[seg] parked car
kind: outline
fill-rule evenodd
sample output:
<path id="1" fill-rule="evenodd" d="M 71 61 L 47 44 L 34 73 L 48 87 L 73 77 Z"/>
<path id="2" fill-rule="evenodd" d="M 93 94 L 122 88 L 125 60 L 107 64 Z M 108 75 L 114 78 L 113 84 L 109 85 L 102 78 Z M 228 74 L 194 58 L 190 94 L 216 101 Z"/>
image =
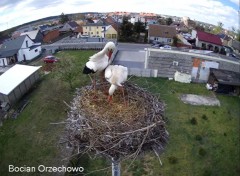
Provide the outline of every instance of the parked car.
<path id="1" fill-rule="evenodd" d="M 167 45 L 165 45 L 162 47 L 159 48 L 162 49 L 171 50 L 172 49 L 171 46 Z"/>
<path id="2" fill-rule="evenodd" d="M 48 56 L 47 56 L 43 58 L 43 61 L 46 63 L 53 63 L 58 62 L 58 58 L 57 58 L 54 56 L 50 56 L 52 55 Z"/>
<path id="3" fill-rule="evenodd" d="M 154 48 L 159 48 L 165 45 L 161 44 L 156 44 L 151 46 Z"/>

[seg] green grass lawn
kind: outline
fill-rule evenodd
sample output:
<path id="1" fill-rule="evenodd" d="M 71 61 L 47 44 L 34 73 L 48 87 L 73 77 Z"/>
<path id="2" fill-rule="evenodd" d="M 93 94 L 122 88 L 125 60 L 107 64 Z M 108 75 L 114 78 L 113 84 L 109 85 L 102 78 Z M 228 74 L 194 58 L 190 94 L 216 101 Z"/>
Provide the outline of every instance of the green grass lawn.
<path id="1" fill-rule="evenodd" d="M 212 92 L 206 90 L 203 84 L 184 84 L 158 78 L 141 78 L 133 77 L 130 81 L 144 87 L 164 101 L 166 105 L 165 115 L 168 120 L 167 124 L 167 129 L 170 135 L 169 143 L 165 151 L 160 157 L 163 164 L 161 167 L 157 158 L 154 154 L 148 153 L 143 157 L 139 158 L 129 167 L 131 161 L 123 161 L 121 164 L 121 171 L 123 176 L 185 176 L 236 176 L 240 174 L 239 161 L 240 148 L 239 141 L 239 128 L 240 102 L 239 97 L 233 97 L 221 95 L 216 95 L 221 103 L 221 107 L 195 106 L 183 104 L 178 97 L 183 93 L 189 93 L 213 96 Z M 67 113 L 67 107 L 62 101 L 70 103 L 74 95 L 74 90 L 71 90 L 68 84 L 57 79 L 51 73 L 44 76 L 40 80 L 27 96 L 31 102 L 16 120 L 10 119 L 4 121 L 4 125 L 0 129 L 0 176 L 17 175 L 8 173 L 8 165 L 23 166 L 36 166 L 40 165 L 51 166 L 60 166 L 66 162 L 61 160 L 63 157 L 61 148 L 59 146 L 59 140 L 64 130 L 64 125 L 52 125 L 51 122 L 60 122 L 66 119 Z M 88 156 L 84 155 L 79 159 L 75 159 L 71 161 L 71 165 L 79 165 L 85 168 L 85 173 L 92 172 L 93 176 L 100 175 L 111 175 L 111 168 L 108 168 L 111 163 L 103 158 L 90 159 Z M 60 59 L 69 58 L 74 59 L 79 68 L 83 67 L 89 56 L 96 51 L 62 51 L 56 54 Z M 90 83 L 88 76 L 82 75 L 80 69 L 79 76 L 72 82 L 75 88 L 83 86 Z M 52 173 L 33 173 L 27 174 L 25 173 L 21 175 L 55 175 Z M 106 168 L 104 171 L 93 172 L 92 171 Z"/>

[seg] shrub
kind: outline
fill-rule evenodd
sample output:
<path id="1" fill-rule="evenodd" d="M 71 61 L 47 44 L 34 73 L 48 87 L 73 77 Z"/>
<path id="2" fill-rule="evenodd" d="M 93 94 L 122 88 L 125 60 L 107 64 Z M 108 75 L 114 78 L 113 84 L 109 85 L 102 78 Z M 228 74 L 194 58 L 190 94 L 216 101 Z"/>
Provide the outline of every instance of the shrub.
<path id="1" fill-rule="evenodd" d="M 206 150 L 205 149 L 201 147 L 199 150 L 199 155 L 204 156 L 206 155 Z"/>
<path id="2" fill-rule="evenodd" d="M 194 116 L 190 121 L 192 125 L 196 125 L 197 124 L 197 120 Z"/>
<path id="3" fill-rule="evenodd" d="M 205 170 L 203 174 L 203 176 L 211 176 L 212 174 L 213 173 L 209 170 Z"/>
<path id="4" fill-rule="evenodd" d="M 208 120 L 208 118 L 204 113 L 202 116 L 202 119 L 207 120 Z M 214 112 L 215 112 L 215 111 L 214 110 Z"/>
<path id="5" fill-rule="evenodd" d="M 175 164 L 179 161 L 178 160 L 176 157 L 172 156 L 170 157 L 168 157 L 169 163 L 171 164 Z"/>
<path id="6" fill-rule="evenodd" d="M 196 135 L 195 138 L 197 141 L 202 141 L 202 136 L 200 135 Z"/>

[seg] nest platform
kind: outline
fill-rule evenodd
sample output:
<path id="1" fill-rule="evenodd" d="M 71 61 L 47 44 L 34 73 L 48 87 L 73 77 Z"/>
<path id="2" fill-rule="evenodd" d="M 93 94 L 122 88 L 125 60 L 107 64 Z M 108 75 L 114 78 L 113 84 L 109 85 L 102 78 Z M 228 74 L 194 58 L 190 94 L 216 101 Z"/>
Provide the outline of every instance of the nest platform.
<path id="1" fill-rule="evenodd" d="M 91 86 L 86 86 L 76 91 L 76 95 L 71 104 L 66 127 L 68 139 L 71 145 L 77 148 L 78 153 L 93 152 L 118 159 L 133 158 L 146 151 L 154 151 L 158 156 L 164 149 L 168 140 L 169 135 L 165 127 L 164 110 L 165 106 L 163 102 L 153 95 L 144 89 L 136 85 L 128 82 L 124 84 L 125 98 L 127 102 L 127 107 L 124 103 L 124 101 L 121 90 L 115 90 L 112 103 L 108 103 L 106 93 L 103 88 L 104 86 L 109 88 L 109 84 L 97 86 L 97 90 L 95 93 Z"/>

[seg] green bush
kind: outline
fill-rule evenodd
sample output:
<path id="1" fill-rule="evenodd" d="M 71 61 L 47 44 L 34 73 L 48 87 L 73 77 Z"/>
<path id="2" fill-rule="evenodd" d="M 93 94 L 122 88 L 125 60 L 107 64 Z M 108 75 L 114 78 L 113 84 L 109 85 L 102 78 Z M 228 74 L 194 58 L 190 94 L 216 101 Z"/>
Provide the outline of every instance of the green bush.
<path id="1" fill-rule="evenodd" d="M 195 138 L 197 141 L 202 141 L 202 136 L 200 135 L 196 135 Z"/>
<path id="2" fill-rule="evenodd" d="M 207 152 L 206 151 L 205 149 L 201 147 L 199 150 L 199 155 L 201 156 L 205 156 Z"/>
<path id="3" fill-rule="evenodd" d="M 190 121 L 192 125 L 197 125 L 197 120 L 194 116 Z"/>
<path id="4" fill-rule="evenodd" d="M 175 164 L 179 161 L 178 160 L 176 157 L 172 156 L 169 156 L 171 157 L 168 157 L 169 163 L 171 164 Z"/>
<path id="5" fill-rule="evenodd" d="M 208 120 L 208 118 L 204 113 L 202 116 L 202 119 L 207 120 Z M 215 111 L 214 110 L 214 112 L 215 112 Z"/>

